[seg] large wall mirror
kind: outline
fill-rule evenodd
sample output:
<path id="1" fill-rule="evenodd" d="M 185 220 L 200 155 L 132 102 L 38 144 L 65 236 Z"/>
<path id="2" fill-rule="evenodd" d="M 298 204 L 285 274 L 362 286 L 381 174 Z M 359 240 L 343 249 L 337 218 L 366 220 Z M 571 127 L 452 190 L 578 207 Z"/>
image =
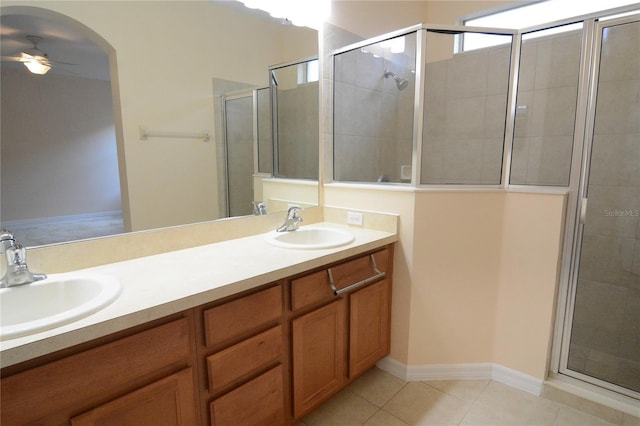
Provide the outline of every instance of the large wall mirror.
<path id="1" fill-rule="evenodd" d="M 0 9 L 2 64 L 2 112 L 0 220 L 3 226 L 12 230 L 24 245 L 31 246 L 208 221 L 252 213 L 252 205 L 230 209 L 230 173 L 247 169 L 235 164 L 227 137 L 225 101 L 243 91 L 252 92 L 269 87 L 270 67 L 318 55 L 317 31 L 271 18 L 264 12 L 248 9 L 236 1 L 21 1 L 4 1 Z M 317 205 L 317 181 L 310 181 L 308 175 L 317 175 L 317 148 L 313 169 L 283 180 L 260 171 L 256 158 L 239 188 L 252 187 L 246 198 L 267 202 L 269 212 L 281 211 L 292 204 Z M 18 57 L 24 52 L 47 54 L 52 68 L 44 75 L 31 74 L 22 63 L 5 59 Z M 250 124 L 255 133 L 257 119 L 244 116 L 239 120 Z M 253 137 L 251 145 L 272 143 L 268 137 L 259 142 Z M 267 105 L 268 91 L 257 95 Z M 317 108 L 313 133 L 317 144 Z"/>

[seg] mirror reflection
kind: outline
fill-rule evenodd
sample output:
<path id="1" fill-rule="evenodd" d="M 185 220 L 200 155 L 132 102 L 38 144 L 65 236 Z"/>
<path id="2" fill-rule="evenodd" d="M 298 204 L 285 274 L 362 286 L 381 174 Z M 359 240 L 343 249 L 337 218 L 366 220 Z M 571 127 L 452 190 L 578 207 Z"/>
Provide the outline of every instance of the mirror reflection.
<path id="1" fill-rule="evenodd" d="M 234 216 L 251 214 L 252 210 L 251 204 L 254 200 L 252 184 L 252 177 L 254 166 L 253 162 L 254 132 L 254 107 L 252 91 L 242 95 L 225 97 L 223 101 L 224 113 L 224 130 L 227 171 L 226 176 L 227 187 L 226 194 L 228 206 L 227 215 Z"/>
<path id="2" fill-rule="evenodd" d="M 318 179 L 319 153 L 318 149 L 319 139 L 319 92 L 318 88 L 319 72 L 319 63 L 317 57 L 308 60 L 272 67 L 270 71 L 271 75 L 270 84 L 272 97 L 273 129 L 275 148 L 274 176 L 283 178 L 298 179 Z"/>
<path id="3" fill-rule="evenodd" d="M 2 62 L 1 222 L 25 245 L 29 246 L 220 219 L 233 215 L 253 214 L 252 203 L 235 212 L 230 209 L 228 195 L 234 191 L 228 173 L 235 165 L 225 150 L 220 102 L 229 93 L 268 87 L 271 66 L 317 55 L 317 31 L 285 24 L 259 11 L 247 9 L 233 1 L 110 2 L 32 1 L 4 1 L 0 10 L 2 22 L 2 56 L 15 56 L 34 46 L 25 36 L 37 34 L 43 40 L 36 46 L 50 58 L 53 65 L 46 75 L 31 74 L 21 62 Z M 250 200 L 272 200 L 268 212 L 284 210 L 293 202 L 303 205 L 317 205 L 317 182 L 306 182 L 310 175 L 317 179 L 317 125 L 312 132 L 316 139 L 314 170 L 300 172 L 305 182 L 268 178 L 270 160 L 263 147 L 272 143 L 266 138 L 259 155 L 248 170 Z M 168 136 L 141 138 L 141 129 Z M 194 136 L 209 133 L 209 141 Z M 83 74 L 92 69 L 100 75 Z M 300 186 L 307 188 L 298 196 Z"/>

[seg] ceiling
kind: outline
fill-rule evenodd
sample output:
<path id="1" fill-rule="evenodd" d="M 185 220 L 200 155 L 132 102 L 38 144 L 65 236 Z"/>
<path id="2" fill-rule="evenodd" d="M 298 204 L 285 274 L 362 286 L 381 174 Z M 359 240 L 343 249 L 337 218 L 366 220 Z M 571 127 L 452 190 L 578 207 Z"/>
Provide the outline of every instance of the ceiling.
<path id="1" fill-rule="evenodd" d="M 83 33 L 62 21 L 47 17 L 19 14 L 0 15 L 0 48 L 1 56 L 20 56 L 21 52 L 33 47 L 32 43 L 26 38 L 27 34 L 43 38 L 38 45 L 39 49 L 46 53 L 54 65 L 48 74 L 55 74 L 103 80 L 110 80 L 108 55 L 99 46 Z M 235 1 L 215 1 L 216 5 L 220 5 L 244 14 L 249 14 L 258 19 L 276 21 L 283 24 L 289 23 L 285 20 L 270 17 L 268 13 L 260 10 L 246 8 L 242 3 Z M 2 61 L 0 67 L 28 71 L 22 63 L 18 62 Z"/>
<path id="2" fill-rule="evenodd" d="M 2 56 L 20 56 L 21 52 L 33 47 L 32 43 L 26 38 L 27 34 L 43 38 L 38 45 L 38 48 L 47 54 L 54 65 L 48 74 L 55 74 L 94 79 L 110 80 L 108 55 L 89 38 L 84 34 L 60 21 L 39 16 L 12 14 L 0 15 L 0 51 Z M 2 61 L 1 68 L 23 69 L 28 72 L 22 63 L 18 62 Z"/>

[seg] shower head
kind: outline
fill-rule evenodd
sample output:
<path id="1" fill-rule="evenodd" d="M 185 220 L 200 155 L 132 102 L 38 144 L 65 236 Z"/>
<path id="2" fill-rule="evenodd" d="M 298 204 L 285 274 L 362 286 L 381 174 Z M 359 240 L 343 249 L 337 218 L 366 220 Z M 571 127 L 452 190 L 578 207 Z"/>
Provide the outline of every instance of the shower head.
<path id="1" fill-rule="evenodd" d="M 387 69 L 386 71 L 385 69 L 384 77 L 387 78 L 391 77 L 395 80 L 398 90 L 404 90 L 408 85 L 408 80 L 399 78 L 395 73 Z"/>

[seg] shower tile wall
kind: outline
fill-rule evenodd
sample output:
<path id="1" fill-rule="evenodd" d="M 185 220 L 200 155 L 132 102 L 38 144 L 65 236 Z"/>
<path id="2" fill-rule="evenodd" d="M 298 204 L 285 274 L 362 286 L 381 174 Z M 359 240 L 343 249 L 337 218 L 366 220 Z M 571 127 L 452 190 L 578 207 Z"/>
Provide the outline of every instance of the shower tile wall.
<path id="1" fill-rule="evenodd" d="M 401 182 L 401 166 L 411 165 L 413 128 L 414 79 L 415 61 L 415 33 L 407 36 L 406 54 L 390 54 L 386 56 L 373 55 L 370 51 L 356 50 L 336 55 L 334 77 L 335 91 L 334 120 L 334 175 L 336 181 L 353 181 L 374 182 L 380 179 L 396 182 Z M 385 70 L 390 70 L 400 78 L 409 80 L 408 86 L 403 90 L 399 90 L 393 78 L 384 78 Z"/>
<path id="2" fill-rule="evenodd" d="M 427 40 L 427 52 L 422 169 L 422 183 L 431 184 L 500 184 L 510 60 L 510 45 L 455 54 L 449 59 L 429 63 L 429 51 L 430 39 L 453 36 L 429 33 Z"/>
<path id="3" fill-rule="evenodd" d="M 278 90 L 278 138 L 279 176 L 285 178 L 290 177 L 308 179 L 318 179 L 318 169 L 319 161 L 318 152 L 319 130 L 318 125 L 319 105 L 318 82 L 297 85 L 294 89 Z"/>
<path id="4" fill-rule="evenodd" d="M 500 184 L 509 72 L 510 50 L 509 45 L 456 54 L 451 59 L 427 63 L 425 105 L 425 135 L 423 149 L 423 183 L 436 184 Z M 526 40 L 522 46 L 517 100 L 518 110 L 516 115 L 510 184 L 535 185 L 568 185 L 572 152 L 580 58 L 581 30 L 570 33 Z M 430 33 L 431 38 L 444 36 Z"/>
<path id="5" fill-rule="evenodd" d="M 585 224 L 568 364 L 569 369 L 587 374 L 640 392 L 640 119 L 640 22 L 605 29 L 601 59 L 594 135 L 588 193 L 587 219 Z"/>
<path id="6" fill-rule="evenodd" d="M 578 85 L 582 30 L 562 34 L 523 40 L 521 54 L 511 172 L 511 184 L 530 185 L 552 185 L 565 186 L 569 184 L 569 178 L 572 152 Z"/>

